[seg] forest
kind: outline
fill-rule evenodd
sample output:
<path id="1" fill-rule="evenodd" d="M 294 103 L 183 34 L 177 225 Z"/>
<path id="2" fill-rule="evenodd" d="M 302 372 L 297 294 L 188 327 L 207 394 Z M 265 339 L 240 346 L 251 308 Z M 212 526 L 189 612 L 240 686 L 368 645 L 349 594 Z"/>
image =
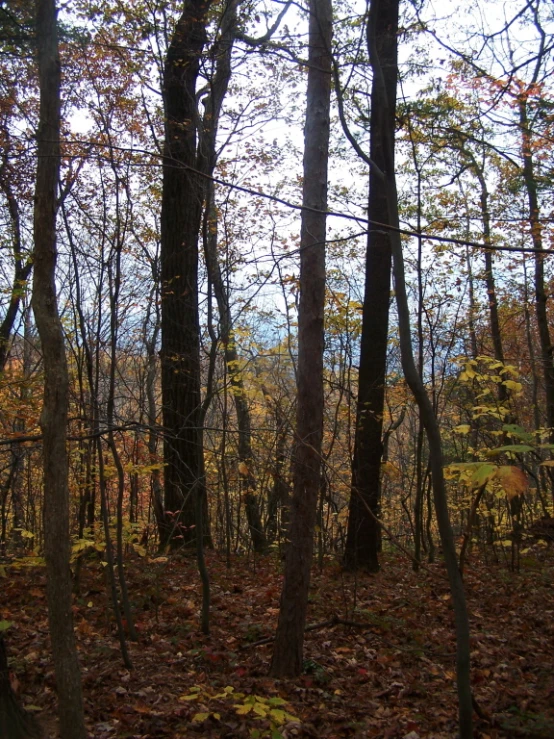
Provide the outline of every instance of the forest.
<path id="1" fill-rule="evenodd" d="M 182 738 L 552 739 L 554 735 L 554 437 L 554 5 L 548 0 L 483 0 L 437 5 L 425 0 L 7 0 L 0 9 L 0 739 Z"/>

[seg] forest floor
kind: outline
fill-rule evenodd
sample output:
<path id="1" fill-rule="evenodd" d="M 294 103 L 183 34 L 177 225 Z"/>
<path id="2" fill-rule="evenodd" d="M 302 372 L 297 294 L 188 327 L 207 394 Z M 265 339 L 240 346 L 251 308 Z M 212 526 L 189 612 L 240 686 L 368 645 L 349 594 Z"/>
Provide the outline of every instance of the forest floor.
<path id="1" fill-rule="evenodd" d="M 223 557 L 208 552 L 212 599 L 210 636 L 203 636 L 199 628 L 200 588 L 194 560 L 178 555 L 168 559 L 132 559 L 126 568 L 140 641 L 128 644 L 133 670 L 123 666 L 101 566 L 90 561 L 83 570 L 74 613 L 82 667 L 87 724 L 93 739 L 180 737 L 238 738 L 272 737 L 271 719 L 283 738 L 453 739 L 456 735 L 455 648 L 449 588 L 440 562 L 414 573 L 408 559 L 385 555 L 381 572 L 375 575 L 348 575 L 333 560 L 314 570 L 310 596 L 308 623 L 320 625 L 305 634 L 305 673 L 296 680 L 279 681 L 267 678 L 272 646 L 256 642 L 273 635 L 277 620 L 282 564 L 275 558 L 235 557 L 229 570 Z M 554 551 L 535 548 L 523 556 L 519 574 L 510 571 L 507 562 L 486 565 L 470 559 L 465 575 L 472 630 L 472 672 L 475 697 L 485 719 L 476 717 L 476 737 L 554 739 Z M 57 737 L 55 694 L 48 633 L 43 569 L 4 566 L 0 569 L 1 615 L 13 623 L 6 638 L 14 680 L 22 703 L 37 716 L 49 738 Z M 354 625 L 333 622 L 337 617 Z"/>

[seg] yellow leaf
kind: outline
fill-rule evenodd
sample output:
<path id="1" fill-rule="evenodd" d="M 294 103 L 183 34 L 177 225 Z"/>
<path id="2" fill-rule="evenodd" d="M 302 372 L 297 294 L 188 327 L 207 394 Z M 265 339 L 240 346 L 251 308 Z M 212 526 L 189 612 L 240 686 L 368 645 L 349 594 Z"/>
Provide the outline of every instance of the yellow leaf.
<path id="1" fill-rule="evenodd" d="M 208 712 L 201 712 L 196 714 L 195 714 L 192 719 L 193 722 L 202 722 L 206 720 L 210 715 L 210 713 Z"/>
<path id="2" fill-rule="evenodd" d="M 390 462 L 391 461 L 387 461 L 382 464 L 382 468 L 383 472 L 389 479 L 394 480 L 400 480 L 401 474 L 397 466 Z"/>
<path id="3" fill-rule="evenodd" d="M 460 424 L 453 429 L 454 432 L 458 434 L 468 434 L 471 430 L 471 426 L 468 424 Z"/>
<path id="4" fill-rule="evenodd" d="M 245 462 L 241 461 L 238 466 L 238 470 L 241 475 L 245 476 L 249 475 L 249 469 Z"/>
<path id="5" fill-rule="evenodd" d="M 528 489 L 528 480 L 526 475 L 520 468 L 513 466 L 499 466 L 496 477 L 506 492 L 509 500 L 522 494 Z"/>
<path id="6" fill-rule="evenodd" d="M 523 385 L 520 383 L 513 380 L 505 380 L 502 384 L 509 390 L 515 394 L 519 394 L 523 389 Z"/>

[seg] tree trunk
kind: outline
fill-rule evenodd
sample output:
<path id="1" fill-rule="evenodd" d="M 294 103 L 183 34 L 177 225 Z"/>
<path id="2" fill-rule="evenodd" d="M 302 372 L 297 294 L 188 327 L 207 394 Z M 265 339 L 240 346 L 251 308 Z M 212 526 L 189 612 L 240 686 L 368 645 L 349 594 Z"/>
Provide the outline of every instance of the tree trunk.
<path id="1" fill-rule="evenodd" d="M 278 624 L 270 671 L 273 677 L 296 676 L 302 671 L 304 630 L 306 618 L 317 501 L 320 488 L 324 393 L 323 388 L 324 313 L 325 293 L 325 252 L 331 73 L 332 10 L 330 0 L 310 0 L 308 85 L 305 130 L 303 206 L 314 210 L 302 210 L 300 250 L 300 300 L 298 320 L 298 349 L 296 443 L 293 462 L 293 493 L 289 542 L 286 552 L 284 579 Z"/>
<path id="2" fill-rule="evenodd" d="M 10 298 L 4 318 L 0 326 L 0 373 L 3 372 L 8 356 L 13 329 L 32 267 L 32 261 L 24 262 L 22 258 L 22 246 L 20 214 L 19 207 L 10 180 L 13 175 L 7 152 L 0 166 L 0 188 L 5 194 L 12 232 L 13 254 L 14 258 L 13 277 Z"/>
<path id="3" fill-rule="evenodd" d="M 469 621 L 462 579 L 459 571 L 453 534 L 450 523 L 443 467 L 443 457 L 440 431 L 435 411 L 416 366 L 413 355 L 409 306 L 406 287 L 403 252 L 400 231 L 394 158 L 395 130 L 393 126 L 383 131 L 385 165 L 382 175 L 387 194 L 390 223 L 393 229 L 390 234 L 402 367 L 407 382 L 418 406 L 421 419 L 427 435 L 435 509 L 444 557 L 450 585 L 455 621 L 457 649 L 456 658 L 457 685 L 459 702 L 459 729 L 460 739 L 472 739 L 472 702 L 470 679 Z M 377 81 L 381 88 L 381 99 L 385 110 L 393 102 L 388 100 L 383 67 L 379 56 L 376 32 L 375 6 L 372 2 L 368 24 L 368 44 L 372 68 Z M 391 119 L 385 114 L 382 121 Z"/>
<path id="4" fill-rule="evenodd" d="M 164 430 L 165 523 L 161 545 L 174 547 L 193 544 L 196 538 L 195 498 L 198 486 L 203 484 L 201 464 L 202 431 L 200 427 L 201 395 L 198 296 L 198 240 L 204 196 L 203 182 L 193 170 L 196 165 L 197 121 L 196 86 L 206 35 L 207 13 L 210 6 L 209 0 L 186 0 L 168 50 L 164 68 L 163 95 L 165 118 L 165 132 L 161 221 L 161 295 L 162 333 L 161 344 L 161 376 Z"/>
<path id="5" fill-rule="evenodd" d="M 344 563 L 348 569 L 362 568 L 372 572 L 378 571 L 380 531 L 377 519 L 380 513 L 380 475 L 382 451 L 382 439 L 390 294 L 391 256 L 389 234 L 370 225 L 367 238 L 365 288 L 363 310 L 354 455 L 352 465 L 352 485 Z M 375 0 L 376 35 L 379 57 L 382 61 L 387 97 L 392 103 L 386 111 L 382 104 L 382 91 L 374 78 L 372 85 L 370 133 L 370 156 L 380 169 L 384 169 L 383 132 L 384 125 L 394 131 L 397 75 L 398 0 Z M 389 223 L 386 189 L 376 171 L 371 167 L 369 191 L 368 220 Z"/>
<path id="6" fill-rule="evenodd" d="M 251 439 L 251 418 L 240 370 L 237 350 L 233 335 L 231 314 L 228 292 L 224 284 L 217 253 L 217 215 L 215 205 L 215 189 L 213 181 L 209 180 L 206 185 L 206 217 L 205 252 L 206 266 L 218 307 L 221 339 L 223 345 L 226 365 L 231 384 L 237 418 L 239 471 L 241 484 L 241 490 L 254 551 L 261 553 L 267 552 L 267 538 L 263 529 L 256 492 L 256 480 L 253 470 L 253 455 Z M 197 168 L 209 177 L 213 175 L 216 163 L 216 139 L 222 106 L 231 78 L 231 57 L 235 38 L 239 0 L 230 0 L 221 19 L 221 33 L 214 47 L 216 59 L 215 71 L 210 86 L 210 95 L 204 99 L 205 111 L 202 124 Z"/>
<path id="7" fill-rule="evenodd" d="M 19 702 L 10 684 L 7 656 L 4 637 L 0 634 L 0 737 L 7 739 L 40 739 L 43 734 L 34 716 L 26 712 Z"/>
<path id="8" fill-rule="evenodd" d="M 550 430 L 550 442 L 554 442 L 554 348 L 552 344 L 549 325 L 547 306 L 547 292 L 545 286 L 543 247 L 542 228 L 537 182 L 535 172 L 535 163 L 533 155 L 532 136 L 529 124 L 526 93 L 522 93 L 518 100 L 520 129 L 522 140 L 523 177 L 529 205 L 529 214 L 528 218 L 533 246 L 536 251 L 535 256 L 535 307 L 542 361 L 546 412 L 546 425 Z M 551 491 L 554 500 L 554 478 L 550 473 Z"/>
<path id="9" fill-rule="evenodd" d="M 63 332 L 57 306 L 55 271 L 57 253 L 56 242 L 56 204 L 60 159 L 60 63 L 58 47 L 55 0 L 37 0 L 36 18 L 40 99 L 40 119 L 37 137 L 37 170 L 34 218 L 34 274 L 32 303 L 42 348 L 44 365 L 44 398 L 41 419 L 44 465 L 44 545 L 47 573 L 47 592 L 49 623 L 59 704 L 60 730 L 62 739 L 82 739 L 86 738 L 80 675 L 73 625 L 71 597 L 69 518 L 68 463 L 66 444 L 68 403 L 68 375 Z"/>

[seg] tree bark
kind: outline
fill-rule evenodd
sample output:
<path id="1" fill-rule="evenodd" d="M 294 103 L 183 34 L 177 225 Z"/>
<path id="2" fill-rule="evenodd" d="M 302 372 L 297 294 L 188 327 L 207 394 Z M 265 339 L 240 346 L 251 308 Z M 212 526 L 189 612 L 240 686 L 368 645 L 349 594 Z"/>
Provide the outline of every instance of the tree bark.
<path id="1" fill-rule="evenodd" d="M 186 0 L 168 50 L 164 67 L 163 90 L 165 130 L 161 219 L 161 372 L 164 436 L 165 525 L 161 545 L 173 547 L 194 544 L 197 535 L 196 526 L 195 498 L 198 486 L 203 486 L 200 355 L 198 300 L 198 240 L 202 213 L 204 190 L 203 182 L 196 173 L 197 127 L 196 87 L 200 66 L 200 59 L 205 43 L 209 0 Z"/>
<path id="2" fill-rule="evenodd" d="M 308 85 L 305 129 L 303 205 L 315 211 L 303 210 L 300 246 L 300 300 L 298 320 L 298 349 L 296 441 L 293 463 L 293 492 L 291 518 L 278 625 L 270 670 L 273 677 L 295 676 L 301 673 L 303 660 L 303 644 L 312 558 L 315 521 L 321 474 L 321 453 L 324 397 L 323 388 L 324 313 L 325 293 L 325 254 L 329 133 L 331 73 L 332 8 L 330 0 L 310 0 Z"/>
<path id="3" fill-rule="evenodd" d="M 24 261 L 22 254 L 22 244 L 19 206 L 16 199 L 10 181 L 12 174 L 12 167 L 9 163 L 7 152 L 0 167 L 0 188 L 5 194 L 12 232 L 14 264 L 14 271 L 10 298 L 5 315 L 0 325 L 0 373 L 4 371 L 9 352 L 14 325 L 20 308 L 21 302 L 32 268 L 32 260 Z"/>
<path id="4" fill-rule="evenodd" d="M 362 326 L 355 440 L 352 467 L 352 485 L 344 563 L 348 569 L 360 568 L 373 572 L 379 569 L 380 530 L 377 519 L 380 513 L 380 473 L 383 448 L 382 441 L 390 294 L 391 256 L 389 234 L 370 225 L 368 233 L 366 256 L 366 271 Z M 386 109 L 382 103 L 382 92 L 374 77 L 372 85 L 370 129 L 370 157 L 380 169 L 384 169 L 383 131 L 385 126 L 394 131 L 395 122 L 397 75 L 397 41 L 399 0 L 375 0 L 376 35 L 379 57 L 382 61 L 386 93 L 391 105 Z M 371 167 L 369 189 L 368 220 L 389 223 L 386 189 L 376 171 Z"/>
<path id="5" fill-rule="evenodd" d="M 217 303 L 221 337 L 227 369 L 230 380 L 237 418 L 239 471 L 242 497 L 245 507 L 254 552 L 263 553 L 267 552 L 267 538 L 262 524 L 256 489 L 256 478 L 253 471 L 253 453 L 251 439 L 251 417 L 239 365 L 238 353 L 233 335 L 231 312 L 228 293 L 223 280 L 217 253 L 217 216 L 215 204 L 215 189 L 213 181 L 207 179 L 206 190 L 206 210 L 205 257 L 207 270 Z M 210 86 L 210 94 L 204 99 L 205 111 L 202 122 L 201 135 L 198 158 L 198 169 L 209 177 L 213 175 L 217 160 L 216 141 L 221 110 L 231 77 L 231 57 L 236 33 L 237 15 L 240 0 L 230 0 L 222 16 L 220 37 L 214 47 L 216 59 L 215 71 Z"/>
<path id="6" fill-rule="evenodd" d="M 535 164 L 533 155 L 532 138 L 528 116 L 526 93 L 522 93 L 518 100 L 519 112 L 519 120 L 522 140 L 523 176 L 529 207 L 529 214 L 528 219 L 533 246 L 536 251 L 535 256 L 535 309 L 541 350 L 546 404 L 546 424 L 550 429 L 554 429 L 554 350 L 551 339 L 547 309 L 547 293 L 545 287 L 543 247 L 542 228 L 538 190 L 535 172 Z"/>
<path id="7" fill-rule="evenodd" d="M 398 209 L 398 200 L 394 162 L 395 129 L 390 127 L 383 132 L 385 166 L 382 175 L 387 194 L 388 208 L 391 228 L 390 235 L 402 366 L 405 378 L 417 404 L 428 441 L 434 503 L 445 563 L 448 575 L 455 619 L 456 639 L 457 646 L 456 659 L 457 686 L 459 702 L 459 739 L 472 739 L 472 700 L 470 682 L 469 621 L 463 583 L 459 570 L 453 534 L 450 522 L 443 468 L 444 464 L 440 431 L 437 416 L 414 361 L 411 332 L 409 303 L 408 303 Z M 386 109 L 392 103 L 387 98 L 383 67 L 379 57 L 376 36 L 376 7 L 372 2 L 368 23 L 368 45 L 373 72 L 382 91 L 382 102 Z M 383 120 L 391 120 L 385 115 Z"/>
<path id="8" fill-rule="evenodd" d="M 33 715 L 28 713 L 20 704 L 10 684 L 8 665 L 4 636 L 0 634 L 0 737 L 7 739 L 40 739 L 43 735 L 39 725 Z"/>
<path id="9" fill-rule="evenodd" d="M 40 99 L 40 115 L 37 139 L 37 168 L 34 217 L 34 274 L 32 303 L 42 348 L 45 374 L 43 407 L 40 421 L 43 435 L 44 481 L 44 545 L 47 573 L 47 594 L 49 623 L 59 704 L 60 732 L 63 739 L 82 739 L 86 738 L 80 675 L 73 625 L 71 606 L 68 467 L 66 443 L 69 383 L 62 326 L 58 313 L 55 274 L 57 252 L 56 239 L 56 205 L 60 160 L 60 91 L 61 77 L 56 18 L 57 13 L 55 0 L 36 0 L 36 18 Z"/>

